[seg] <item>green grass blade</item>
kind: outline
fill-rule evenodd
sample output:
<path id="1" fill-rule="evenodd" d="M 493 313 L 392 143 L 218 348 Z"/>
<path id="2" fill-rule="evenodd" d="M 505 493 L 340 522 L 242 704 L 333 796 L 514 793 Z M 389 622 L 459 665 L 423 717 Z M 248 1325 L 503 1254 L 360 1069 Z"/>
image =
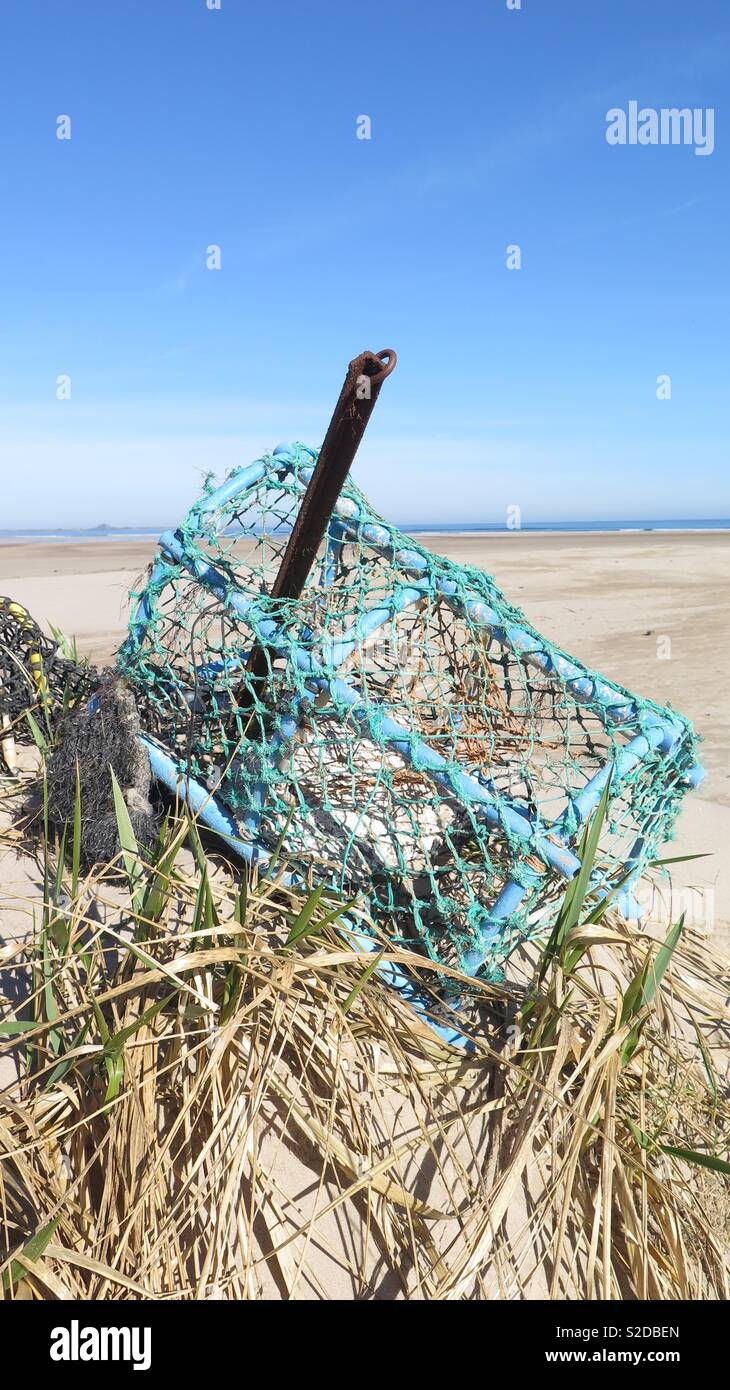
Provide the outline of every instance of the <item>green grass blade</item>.
<path id="1" fill-rule="evenodd" d="M 44 757 L 48 755 L 49 747 L 48 742 L 31 712 L 26 709 L 25 714 L 34 741 L 39 750 Z"/>
<path id="2" fill-rule="evenodd" d="M 669 965 L 673 953 L 680 938 L 684 923 L 684 913 L 671 929 L 666 940 L 654 957 L 650 956 L 631 982 L 624 996 L 620 1023 L 623 1027 L 632 1020 L 636 1020 L 623 1046 L 621 1053 L 621 1062 L 624 1066 L 633 1055 L 639 1042 L 642 1025 L 641 1016 L 653 1001 L 658 987 Z"/>
<path id="3" fill-rule="evenodd" d="M 638 1015 L 653 1001 L 658 987 L 670 963 L 672 955 L 679 941 L 684 925 L 684 913 L 677 922 L 672 926 L 664 943 L 654 957 L 649 959 L 633 979 L 625 994 L 621 1018 L 622 1026 Z"/>
<path id="4" fill-rule="evenodd" d="M 612 775 L 609 775 L 594 816 L 586 826 L 583 839 L 580 868 L 574 880 L 574 890 L 571 896 L 569 907 L 564 920 L 561 924 L 560 945 L 568 933 L 578 922 L 589 885 L 601 834 L 604 825 L 611 789 Z"/>
<path id="5" fill-rule="evenodd" d="M 270 881 L 278 864 L 285 841 L 289 831 L 296 808 L 293 804 L 289 810 L 287 817 L 268 865 L 265 873 L 261 879 L 262 884 Z"/>
<path id="6" fill-rule="evenodd" d="M 0 1036 L 16 1036 L 33 1029 L 38 1026 L 37 1021 L 33 1019 L 27 1020 L 14 1020 L 0 1021 Z"/>
<path id="7" fill-rule="evenodd" d="M 726 1176 L 730 1176 L 730 1163 L 714 1155 L 674 1146 L 662 1145 L 660 1150 L 666 1154 L 692 1163 L 705 1168 L 721 1173 Z"/>
<path id="8" fill-rule="evenodd" d="M 54 1219 L 29 1239 L 22 1248 L 23 1259 L 35 1264 L 41 1257 L 52 1238 L 61 1219 L 60 1212 Z M 3 1292 L 7 1292 L 27 1274 L 25 1266 L 15 1259 L 3 1274 L 2 1279 Z"/>
<path id="9" fill-rule="evenodd" d="M 155 922 L 159 921 L 169 896 L 170 879 L 174 864 L 188 834 L 188 827 L 184 822 L 179 828 L 169 844 L 162 843 L 153 870 L 153 875 L 144 897 L 143 914 L 148 921 Z"/>
<path id="10" fill-rule="evenodd" d="M 373 973 L 377 969 L 383 958 L 385 947 L 378 952 L 376 957 L 367 966 L 360 979 L 351 991 L 342 1007 L 343 1014 L 347 1015 L 367 982 Z"/>
<path id="11" fill-rule="evenodd" d="M 220 925 L 219 919 L 210 885 L 210 877 L 209 866 L 196 821 L 190 810 L 186 806 L 186 813 L 193 852 L 199 872 L 201 885 L 204 889 L 204 894 L 201 904 L 203 920 L 208 931 Z"/>
<path id="12" fill-rule="evenodd" d="M 654 859 L 650 861 L 650 867 L 657 867 L 677 863 L 686 862 L 707 857 L 714 857 L 712 852 L 701 853 L 677 856 L 661 859 Z"/>
<path id="13" fill-rule="evenodd" d="M 704 1067 L 713 1101 L 716 1106 L 719 1098 L 719 1090 L 717 1082 L 717 1077 L 711 1056 L 707 1047 L 700 1028 L 693 1013 L 691 1019 L 703 1061 Z"/>
<path id="14" fill-rule="evenodd" d="M 138 915 L 142 913 L 144 896 L 144 871 L 140 859 L 138 845 L 125 800 L 112 767 L 110 765 L 110 771 L 119 839 L 122 850 L 122 855 L 128 880 L 133 910 Z"/>
<path id="15" fill-rule="evenodd" d="M 293 945 L 312 930 L 319 929 L 310 925 L 313 915 L 321 900 L 325 887 L 324 883 L 321 883 L 311 892 L 293 924 L 285 944 L 286 948 Z"/>
<path id="16" fill-rule="evenodd" d="M 151 1005 L 136 1019 L 109 1038 L 104 1050 L 107 1056 L 121 1053 L 125 1043 L 130 1038 L 144 1025 L 150 1021 L 178 996 L 179 991 L 174 990 L 159 1001 Z"/>
<path id="17" fill-rule="evenodd" d="M 354 905 L 354 899 L 340 904 L 334 909 L 326 913 L 315 922 L 311 919 L 322 899 L 325 892 L 329 892 L 324 884 L 320 884 L 311 894 L 298 916 L 285 943 L 286 947 L 293 945 L 308 935 L 323 930 L 325 926 L 336 921 Z"/>
<path id="18" fill-rule="evenodd" d="M 672 956 L 683 931 L 685 914 L 683 913 L 668 933 L 665 943 L 661 946 L 649 968 L 645 985 L 643 1002 L 646 1006 L 651 1003 L 671 961 Z"/>
<path id="19" fill-rule="evenodd" d="M 231 965 L 227 971 L 224 979 L 220 1018 L 221 1025 L 225 1024 L 234 1012 L 240 997 L 245 973 L 241 966 Z"/>
<path id="20" fill-rule="evenodd" d="M 246 924 L 248 909 L 248 870 L 244 867 L 242 871 L 240 886 L 234 909 L 234 917 L 239 927 L 243 928 Z"/>
<path id="21" fill-rule="evenodd" d="M 74 806 L 74 814 L 72 838 L 72 868 L 71 891 L 72 899 L 77 895 L 80 872 L 82 819 L 81 814 L 81 793 L 79 765 L 76 761 L 76 780 Z"/>
<path id="22" fill-rule="evenodd" d="M 48 1075 L 45 1088 L 50 1089 L 67 1074 L 79 1059 L 71 1055 L 61 1060 Z M 78 1031 L 67 1051 L 72 1054 L 83 1044 L 88 1033 L 90 1024 L 87 1020 Z"/>
<path id="23" fill-rule="evenodd" d="M 107 1076 L 107 1086 L 105 1094 L 105 1104 L 112 1102 L 118 1095 L 124 1076 L 124 1057 L 117 1052 L 104 1055 L 104 1063 Z"/>
<path id="24" fill-rule="evenodd" d="M 41 936 L 43 985 L 43 995 L 46 1020 L 50 1024 L 56 1022 L 58 1018 L 58 1009 L 53 989 L 53 972 L 49 954 L 49 934 L 48 929 L 44 929 Z M 48 1044 L 51 1051 L 56 1055 L 61 1051 L 61 1035 L 58 1029 L 51 1028 L 48 1033 Z"/>
<path id="25" fill-rule="evenodd" d="M 590 883 L 590 879 L 607 811 L 612 779 L 612 772 L 608 779 L 593 817 L 585 826 L 579 849 L 580 868 L 568 886 L 549 941 L 544 953 L 538 978 L 542 981 L 551 960 L 558 954 L 566 937 L 579 922 L 584 902 Z"/>
<path id="26" fill-rule="evenodd" d="M 641 1129 L 627 1116 L 626 1122 L 630 1130 L 640 1147 L 645 1151 L 650 1152 L 658 1147 L 653 1139 Z"/>

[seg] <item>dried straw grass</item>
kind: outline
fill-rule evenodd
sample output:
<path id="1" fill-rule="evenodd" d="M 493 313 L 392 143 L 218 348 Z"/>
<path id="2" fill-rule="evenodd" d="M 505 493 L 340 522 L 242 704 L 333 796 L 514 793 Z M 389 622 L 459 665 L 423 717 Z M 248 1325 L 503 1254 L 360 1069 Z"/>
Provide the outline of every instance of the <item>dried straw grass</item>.
<path id="1" fill-rule="evenodd" d="M 727 1153 L 730 1116 L 726 1088 L 728 968 L 707 941 L 685 934 L 653 1003 L 622 1024 L 627 985 L 645 960 L 649 943 L 617 918 L 575 930 L 570 944 L 589 948 L 572 971 L 555 961 L 529 1008 L 520 984 L 471 990 L 472 1055 L 447 1048 L 373 974 L 362 984 L 370 958 L 349 947 L 318 906 L 306 934 L 293 946 L 284 944 L 304 901 L 274 881 L 251 882 L 244 902 L 234 873 L 182 848 L 186 826 L 170 825 L 168 858 L 126 886 L 111 868 L 70 885 L 68 870 L 47 886 L 32 938 L 6 946 L 0 956 L 1 1015 L 31 1025 L 0 1043 L 13 1068 L 0 1097 L 0 1285 L 4 1298 L 140 1299 L 373 1298 L 719 1299 L 729 1295 L 727 1179 L 664 1151 L 668 1147 Z M 433 981 L 421 958 L 385 947 L 388 954 Z M 639 1019 L 639 1046 L 626 1058 L 626 1040 Z"/>

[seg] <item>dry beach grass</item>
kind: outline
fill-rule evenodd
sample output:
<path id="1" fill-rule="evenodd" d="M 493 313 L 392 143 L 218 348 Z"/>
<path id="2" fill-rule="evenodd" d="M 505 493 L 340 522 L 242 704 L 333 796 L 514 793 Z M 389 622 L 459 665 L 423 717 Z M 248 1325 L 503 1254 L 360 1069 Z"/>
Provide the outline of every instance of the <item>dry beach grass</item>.
<path id="1" fill-rule="evenodd" d="M 468 1016 L 474 1049 L 469 1055 L 445 1045 L 367 969 L 373 963 L 338 932 L 331 903 L 281 887 L 281 864 L 266 879 L 245 879 L 173 815 L 154 865 L 147 864 L 129 847 L 117 864 L 83 875 L 70 831 L 65 850 L 42 843 L 25 904 L 33 928 L 4 946 L 0 963 L 5 1064 L 0 1112 L 0 1275 L 4 1298 L 570 1298 L 727 1298 L 730 1267 L 726 1166 L 730 1121 L 727 1097 L 728 966 L 706 940 L 681 929 L 663 950 L 608 912 L 598 920 L 588 900 L 575 912 L 540 981 L 526 960 L 519 980 L 474 990 Z M 5 786 L 5 855 L 25 848 L 16 813 L 29 772 Z M 383 945 L 385 950 L 430 980 L 423 961 Z"/>

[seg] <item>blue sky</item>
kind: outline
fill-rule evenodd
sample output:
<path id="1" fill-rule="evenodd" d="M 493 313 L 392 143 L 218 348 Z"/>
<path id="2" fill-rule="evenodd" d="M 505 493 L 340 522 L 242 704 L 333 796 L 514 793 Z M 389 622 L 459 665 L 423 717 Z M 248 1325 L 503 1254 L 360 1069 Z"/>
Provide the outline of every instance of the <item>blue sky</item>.
<path id="1" fill-rule="evenodd" d="M 384 389 L 354 471 L 379 508 L 398 521 L 503 521 L 506 506 L 519 505 L 524 519 L 729 517 L 728 213 L 730 197 L 726 103 L 730 70 L 730 7 L 725 0 L 523 0 L 519 11 L 498 0 L 444 4 L 398 0 L 375 8 L 326 0 L 222 0 L 219 12 L 199 0 L 72 0 L 3 0 L 0 22 L 3 216 L 0 222 L 0 462 L 4 527 L 174 523 L 194 498 L 207 469 L 219 474 L 288 438 L 320 443 L 349 358 L 364 348 L 396 347 L 399 367 Z M 715 150 L 702 158 L 689 146 L 608 146 L 605 113 L 634 99 L 643 107 L 714 107 Z M 372 120 L 372 139 L 356 139 L 356 119 L 365 113 Z M 506 247 L 521 246 L 522 269 L 506 269 Z M 221 246 L 221 270 L 206 269 L 206 247 Z M 671 375 L 671 400 L 657 400 L 657 376 Z M 71 117 L 71 140 L 56 139 L 58 115 Z M 71 398 L 57 400 L 57 378 L 70 376 Z"/>

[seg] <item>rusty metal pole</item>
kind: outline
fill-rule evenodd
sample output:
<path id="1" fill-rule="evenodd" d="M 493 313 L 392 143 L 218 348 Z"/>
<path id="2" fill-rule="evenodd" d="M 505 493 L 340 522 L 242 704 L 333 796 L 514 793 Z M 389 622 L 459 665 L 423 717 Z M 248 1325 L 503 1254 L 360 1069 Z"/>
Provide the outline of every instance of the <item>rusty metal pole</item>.
<path id="1" fill-rule="evenodd" d="M 272 598 L 297 598 L 301 593 L 327 528 L 332 511 L 343 486 L 376 402 L 383 382 L 396 366 L 396 354 L 390 349 L 380 353 L 364 352 L 351 362 L 313 473 L 307 488 L 271 592 Z"/>
<path id="2" fill-rule="evenodd" d="M 277 574 L 270 592 L 272 598 L 295 599 L 300 596 L 324 536 L 335 504 L 339 496 L 375 405 L 383 382 L 396 366 L 396 353 L 390 348 L 375 354 L 367 350 L 350 362 L 343 386 Z M 246 669 L 248 676 L 258 680 L 267 674 L 268 666 L 265 651 L 257 645 L 251 650 Z"/>

